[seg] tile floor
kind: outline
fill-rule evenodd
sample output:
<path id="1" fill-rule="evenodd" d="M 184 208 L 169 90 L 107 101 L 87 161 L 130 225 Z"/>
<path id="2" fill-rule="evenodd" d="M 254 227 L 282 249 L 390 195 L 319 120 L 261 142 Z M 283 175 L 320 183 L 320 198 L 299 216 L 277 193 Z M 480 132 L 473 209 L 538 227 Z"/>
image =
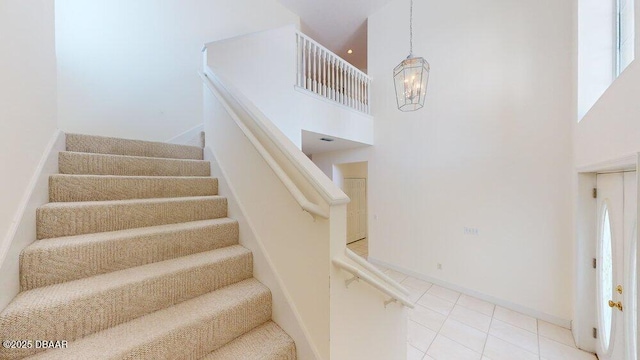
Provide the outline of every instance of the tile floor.
<path id="1" fill-rule="evenodd" d="M 570 330 L 536 319 L 431 283 L 414 278 L 393 270 L 382 268 L 387 275 L 403 284 L 410 292 L 410 300 L 415 303 L 415 309 L 409 310 L 407 353 L 407 360 L 567 360 L 597 360 L 594 355 L 582 351 L 576 348 Z M 347 245 L 351 250 L 366 258 L 368 254 L 368 246 L 366 239 Z"/>
<path id="2" fill-rule="evenodd" d="M 358 241 L 354 242 L 353 242 L 347 245 L 349 249 L 366 259 L 368 258 L 368 239 L 366 238 Z"/>

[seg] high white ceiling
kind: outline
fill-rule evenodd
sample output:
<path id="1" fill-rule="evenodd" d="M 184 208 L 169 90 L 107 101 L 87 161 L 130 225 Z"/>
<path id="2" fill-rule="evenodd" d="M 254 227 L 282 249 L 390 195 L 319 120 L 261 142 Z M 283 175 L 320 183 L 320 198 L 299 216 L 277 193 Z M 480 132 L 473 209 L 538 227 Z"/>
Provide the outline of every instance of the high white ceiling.
<path id="1" fill-rule="evenodd" d="M 367 69 L 367 34 L 366 19 L 391 0 L 278 0 L 285 6 L 301 17 L 302 25 L 302 30 L 312 38 L 361 69 Z M 347 49 L 352 49 L 354 54 L 347 54 Z"/>

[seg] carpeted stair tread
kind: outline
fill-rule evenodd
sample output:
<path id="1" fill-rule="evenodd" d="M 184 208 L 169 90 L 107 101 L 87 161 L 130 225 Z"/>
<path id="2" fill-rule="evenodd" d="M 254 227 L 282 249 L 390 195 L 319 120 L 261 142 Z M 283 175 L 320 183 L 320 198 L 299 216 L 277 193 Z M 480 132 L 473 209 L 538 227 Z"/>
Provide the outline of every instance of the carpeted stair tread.
<path id="1" fill-rule="evenodd" d="M 60 152 L 58 157 L 59 167 L 59 172 L 63 174 L 113 175 L 136 176 L 210 176 L 210 166 L 209 161 L 142 157 L 71 152 Z"/>
<path id="2" fill-rule="evenodd" d="M 296 360 L 296 349 L 293 341 L 278 325 L 271 321 L 269 321 L 234 340 L 224 346 L 201 359 L 202 360 Z"/>
<path id="3" fill-rule="evenodd" d="M 227 199 L 218 195 L 218 180 L 211 177 L 210 163 L 203 160 L 203 149 L 199 147 L 85 135 L 67 134 L 66 149 L 58 154 L 59 175 L 49 177 L 49 203 L 36 209 L 36 241 L 24 249 L 20 256 L 21 291 L 0 314 L 0 339 L 64 340 L 70 342 L 66 349 L 0 349 L 0 359 L 142 359 L 296 360 L 296 349 L 293 340 L 271 320 L 272 300 L 269 289 L 253 278 L 253 256 L 251 251 L 239 245 L 239 223 L 227 217 Z"/>
<path id="4" fill-rule="evenodd" d="M 88 335 L 126 322 L 147 314 L 225 287 L 252 277 L 252 254 L 247 248 L 237 245 L 224 248 L 78 280 L 31 290 L 20 293 L 0 315 L 0 339 L 52 339 L 72 341 Z M 0 359 L 8 353 L 0 353 Z"/>
<path id="5" fill-rule="evenodd" d="M 218 184 L 217 179 L 209 177 L 193 177 L 135 176 L 91 175 L 77 175 L 59 174 L 50 176 L 49 181 L 49 202 L 58 202 L 100 201 L 113 200 L 155 198 L 201 196 L 218 195 Z"/>
<path id="6" fill-rule="evenodd" d="M 20 259 L 21 286 L 22 291 L 97 275 L 202 252 L 233 245 L 238 243 L 238 224 L 236 220 L 225 218 L 214 219 L 156 226 L 48 239 L 35 242 L 23 250 Z"/>
<path id="7" fill-rule="evenodd" d="M 182 145 L 148 141 L 125 139 L 90 135 L 72 134 L 66 134 L 66 150 L 75 152 L 94 153 L 151 157 L 203 160 L 203 149 L 195 146 Z"/>
<path id="8" fill-rule="evenodd" d="M 209 219 L 227 217 L 227 199 L 219 196 L 203 196 L 201 197 L 193 197 L 104 201 L 56 203 L 49 203 L 37 209 L 37 239 L 43 239 L 119 230 Z"/>
<path id="9" fill-rule="evenodd" d="M 241 335 L 270 320 L 271 316 L 271 297 L 270 290 L 253 278 L 241 282 L 147 315 L 70 343 L 67 349 L 51 350 L 37 355 L 29 359 L 48 360 L 66 360 L 139 359 L 198 359 L 221 347 Z"/>

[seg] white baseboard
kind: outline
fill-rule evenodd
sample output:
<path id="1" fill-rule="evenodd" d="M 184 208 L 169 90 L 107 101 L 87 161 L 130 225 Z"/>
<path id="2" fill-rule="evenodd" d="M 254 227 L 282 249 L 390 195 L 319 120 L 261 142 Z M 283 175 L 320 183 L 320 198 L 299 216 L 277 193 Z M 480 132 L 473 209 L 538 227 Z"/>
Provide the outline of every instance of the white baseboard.
<path id="1" fill-rule="evenodd" d="M 470 289 L 435 278 L 418 273 L 399 266 L 387 263 L 369 256 L 368 261 L 375 265 L 382 266 L 393 270 L 398 271 L 418 279 L 422 280 L 444 287 L 448 288 L 473 297 L 492 303 L 505 308 L 554 324 L 567 329 L 571 329 L 571 320 L 564 319 L 536 310 L 514 303 L 501 299 Z"/>
<path id="2" fill-rule="evenodd" d="M 201 134 L 204 130 L 204 125 L 200 124 L 166 141 L 168 143 L 175 144 L 196 146 L 200 147 L 204 147 L 203 140 Z"/>
<path id="3" fill-rule="evenodd" d="M 52 136 L 31 178 L 5 238 L 2 243 L 0 251 L 0 309 L 4 309 L 20 290 L 19 275 L 19 257 L 22 250 L 36 239 L 36 209 L 49 202 L 48 182 L 50 174 L 58 174 L 58 153 L 65 150 L 65 134 L 57 129 Z"/>

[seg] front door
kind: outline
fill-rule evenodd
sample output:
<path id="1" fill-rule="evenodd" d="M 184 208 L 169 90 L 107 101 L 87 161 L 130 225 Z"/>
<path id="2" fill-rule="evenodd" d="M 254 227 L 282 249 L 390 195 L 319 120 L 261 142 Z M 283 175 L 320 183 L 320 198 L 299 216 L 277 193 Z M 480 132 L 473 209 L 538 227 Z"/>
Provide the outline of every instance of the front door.
<path id="1" fill-rule="evenodd" d="M 597 303 L 598 344 L 597 353 L 600 360 L 637 360 L 634 354 L 637 332 L 634 317 L 634 311 L 636 306 L 635 263 L 632 250 L 635 245 L 635 231 L 637 211 L 637 185 L 635 172 L 601 174 L 597 175 L 597 222 Z"/>

